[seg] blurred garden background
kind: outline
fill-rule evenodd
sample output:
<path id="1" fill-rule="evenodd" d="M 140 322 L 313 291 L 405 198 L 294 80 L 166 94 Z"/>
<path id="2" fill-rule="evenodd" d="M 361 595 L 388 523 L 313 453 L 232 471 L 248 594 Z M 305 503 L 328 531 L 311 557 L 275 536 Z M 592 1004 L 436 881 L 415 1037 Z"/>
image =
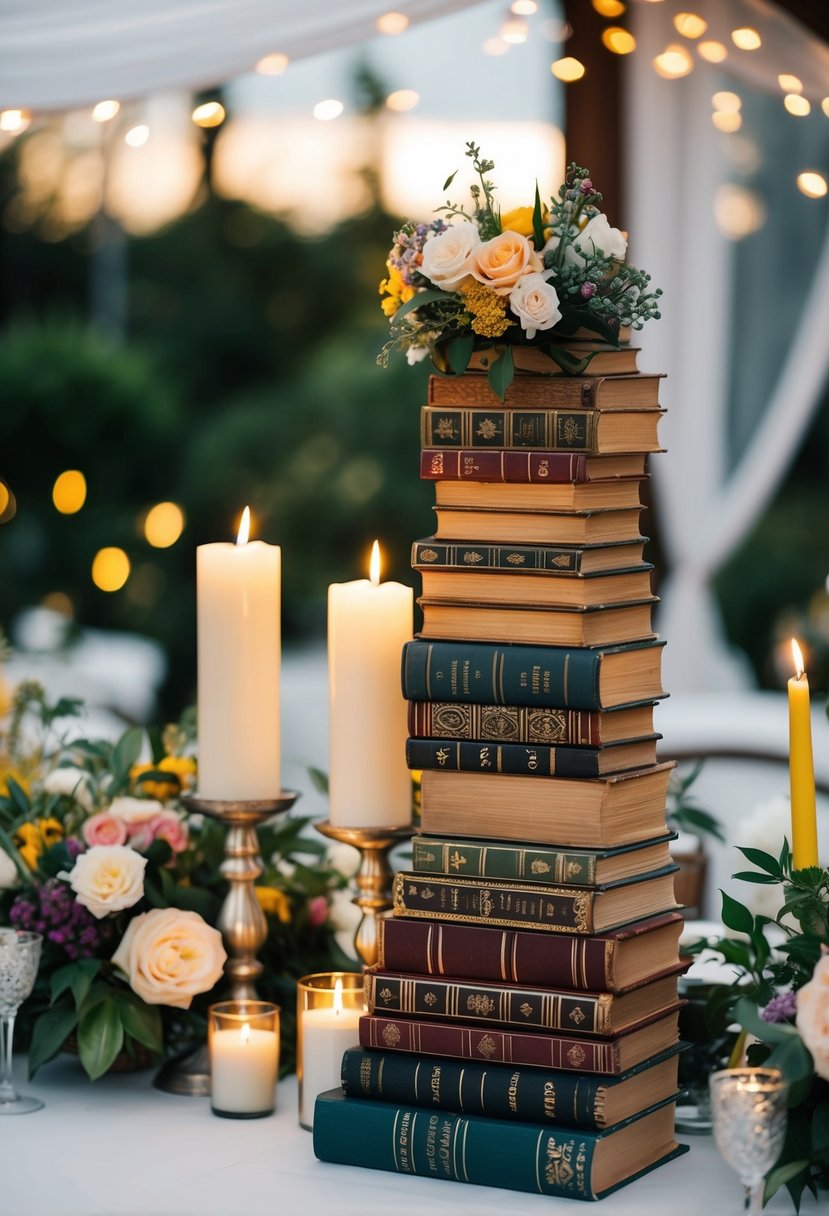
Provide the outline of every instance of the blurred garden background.
<path id="1" fill-rule="evenodd" d="M 380 537 L 386 559 L 383 577 L 416 584 L 408 565 L 410 542 L 431 532 L 431 489 L 417 478 L 418 418 L 430 369 L 394 359 L 386 370 L 375 363 L 388 331 L 377 291 L 392 233 L 402 218 L 425 219 L 472 137 L 497 161 L 499 181 L 523 162 L 526 190 L 546 171 L 555 190 L 565 161 L 562 132 L 578 115 L 589 82 L 567 82 L 549 66 L 569 56 L 579 19 L 589 27 L 607 81 L 620 56 L 602 33 L 629 22 L 623 3 L 525 4 L 486 4 L 392 36 L 288 66 L 276 53 L 254 73 L 198 93 L 165 94 L 115 108 L 0 120 L 0 626 L 17 645 L 40 646 L 39 635 L 20 633 L 21 612 L 42 605 L 60 615 L 67 647 L 87 628 L 140 634 L 161 644 L 167 665 L 153 714 L 171 717 L 193 701 L 195 681 L 195 546 L 232 537 L 241 507 L 250 502 L 257 535 L 283 548 L 283 624 L 286 649 L 323 641 L 327 584 L 365 576 L 371 540 Z M 824 389 L 792 464 L 713 584 L 728 638 L 746 654 L 757 686 L 780 689 L 790 671 L 776 659 L 780 643 L 796 631 L 808 645 L 813 688 L 829 684 L 829 410 Z M 763 200 L 764 183 L 781 177 L 778 163 L 769 155 L 739 171 L 742 209 L 722 219 L 745 278 L 729 289 L 738 316 L 756 267 L 780 277 L 789 261 L 807 275 L 826 229 L 826 200 L 791 187 L 788 223 L 765 202 L 765 217 L 745 219 L 745 197 Z M 800 116 L 774 100 L 779 143 L 809 166 L 826 172 L 829 98 Z M 768 125 L 767 112 L 757 106 L 741 133 L 721 131 L 745 159 Z M 660 578 L 667 570 L 657 509 L 648 522 Z M 763 367 L 749 331 L 741 334 L 745 364 Z M 573 136 L 566 154 L 585 163 L 584 150 Z M 651 71 L 632 55 L 626 71 Z M 611 221 L 628 224 L 622 200 Z M 780 304 L 773 298 L 758 303 L 769 314 Z M 601 189 L 602 164 L 590 165 Z"/>

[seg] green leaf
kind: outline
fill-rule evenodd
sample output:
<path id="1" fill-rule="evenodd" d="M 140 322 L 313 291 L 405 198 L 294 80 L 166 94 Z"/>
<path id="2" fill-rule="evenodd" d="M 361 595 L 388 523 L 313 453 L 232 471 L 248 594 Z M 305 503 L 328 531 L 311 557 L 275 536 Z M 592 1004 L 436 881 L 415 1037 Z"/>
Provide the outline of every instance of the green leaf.
<path id="1" fill-rule="evenodd" d="M 506 346 L 500 355 L 491 365 L 488 372 L 488 381 L 491 387 L 501 401 L 505 400 L 506 392 L 514 377 L 514 364 L 511 346 Z"/>
<path id="2" fill-rule="evenodd" d="M 24 885 L 30 886 L 34 885 L 34 877 L 22 859 L 11 837 L 4 829 L 0 828 L 0 845 L 10 858 L 15 866 Z"/>
<path id="3" fill-rule="evenodd" d="M 174 774 L 163 770 L 153 769 L 141 773 L 135 780 L 135 784 L 136 788 L 142 785 L 150 782 L 157 783 L 165 783 L 171 787 L 177 789 L 180 785 L 179 778 Z"/>
<path id="4" fill-rule="evenodd" d="M 724 924 L 733 931 L 750 934 L 754 924 L 754 918 L 749 910 L 725 892 L 721 890 L 722 900 L 722 907 L 721 918 Z"/>
<path id="5" fill-rule="evenodd" d="M 473 352 L 475 339 L 474 334 L 470 333 L 452 339 L 447 345 L 446 353 L 452 372 L 456 375 L 462 375 L 466 370 Z"/>
<path id="6" fill-rule="evenodd" d="M 731 875 L 733 879 L 755 884 L 766 885 L 777 885 L 779 880 L 771 875 L 755 871 L 740 871 Z"/>
<path id="7" fill-rule="evenodd" d="M 78 1012 L 67 1001 L 61 1005 L 56 1006 L 38 1017 L 34 1025 L 28 1059 L 28 1073 L 30 1080 L 42 1065 L 54 1057 L 63 1046 L 65 1041 L 75 1028 L 78 1021 Z"/>
<path id="8" fill-rule="evenodd" d="M 538 184 L 536 181 L 534 206 L 533 211 L 533 231 L 534 243 L 536 251 L 541 251 L 545 243 L 543 213 Z"/>
<path id="9" fill-rule="evenodd" d="M 314 787 L 317 791 L 327 795 L 329 791 L 329 781 L 328 774 L 318 768 L 313 767 L 309 767 L 307 771 Z"/>
<path id="10" fill-rule="evenodd" d="M 453 294 L 435 289 L 428 289 L 417 293 L 397 310 L 392 319 L 392 324 L 396 324 L 409 313 L 427 304 L 443 300 L 453 300 Z"/>
<path id="11" fill-rule="evenodd" d="M 117 992 L 116 999 L 120 1020 L 125 1033 L 152 1051 L 159 1054 L 163 1051 L 163 1027 L 160 1008 L 146 1004 L 132 992 Z"/>
<path id="12" fill-rule="evenodd" d="M 825 1101 L 814 1108 L 812 1127 L 812 1143 L 813 1151 L 820 1154 L 826 1154 L 829 1150 L 829 1101 Z"/>
<path id="13" fill-rule="evenodd" d="M 76 1008 L 80 1009 L 88 993 L 94 979 L 100 970 L 102 964 L 101 960 L 85 959 L 73 962 L 61 967 L 52 974 L 50 982 L 51 1003 L 54 1004 L 66 991 L 71 990 L 74 998 Z"/>
<path id="14" fill-rule="evenodd" d="M 774 857 L 764 851 L 755 848 L 743 847 L 737 846 L 739 851 L 744 855 L 746 859 L 759 869 L 770 875 L 777 877 L 782 878 L 782 872 L 778 860 Z"/>
<path id="15" fill-rule="evenodd" d="M 800 1043 L 799 1035 L 795 1027 L 787 1023 L 768 1023 L 761 1018 L 756 1004 L 745 996 L 739 1000 L 735 1007 L 735 1017 L 744 1028 L 763 1042 L 775 1045 L 787 1043 L 793 1039 Z"/>
<path id="16" fill-rule="evenodd" d="M 131 727 L 119 739 L 113 751 L 111 759 L 111 768 L 113 775 L 113 782 L 112 793 L 116 792 L 127 783 L 130 770 L 139 758 L 144 738 L 144 729 L 137 727 Z"/>
<path id="17" fill-rule="evenodd" d="M 449 188 L 457 174 L 458 170 L 455 170 L 445 181 L 442 188 L 442 192 L 445 192 Z"/>
<path id="18" fill-rule="evenodd" d="M 812 1057 L 795 1031 L 794 1035 L 789 1037 L 787 1041 L 779 1043 L 774 1049 L 766 1062 L 769 1067 L 779 1068 L 791 1086 L 812 1076 L 813 1070 L 813 1064 Z"/>
<path id="19" fill-rule="evenodd" d="M 801 1161 L 789 1162 L 774 1169 L 767 1176 L 764 1195 L 764 1203 L 768 1202 L 774 1195 L 780 1187 L 808 1168 L 809 1161 Z"/>
<path id="20" fill-rule="evenodd" d="M 583 374 L 589 365 L 594 352 L 582 358 L 578 358 L 568 351 L 553 344 L 550 344 L 544 347 L 544 351 L 566 374 L 575 376 Z"/>
<path id="21" fill-rule="evenodd" d="M 108 1071 L 123 1045 L 124 1031 L 115 1001 L 106 1001 L 98 1004 L 81 1018 L 78 1029 L 78 1044 L 81 1063 L 91 1080 L 97 1079 Z"/>
<path id="22" fill-rule="evenodd" d="M 24 816 L 28 816 L 31 806 L 28 796 L 16 780 L 9 775 L 6 779 L 6 783 L 8 795 L 14 804 L 18 814 Z"/>

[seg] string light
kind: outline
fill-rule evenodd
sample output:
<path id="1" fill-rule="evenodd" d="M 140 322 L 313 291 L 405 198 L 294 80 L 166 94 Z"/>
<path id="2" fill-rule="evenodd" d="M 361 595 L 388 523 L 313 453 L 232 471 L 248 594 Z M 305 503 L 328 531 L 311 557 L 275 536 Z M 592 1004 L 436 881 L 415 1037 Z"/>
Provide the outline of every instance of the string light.
<path id="1" fill-rule="evenodd" d="M 154 505 L 147 513 L 144 522 L 144 536 L 148 543 L 154 548 L 169 548 L 179 539 L 184 529 L 185 517 L 182 508 L 174 502 L 166 501 Z"/>
<path id="2" fill-rule="evenodd" d="M 780 74 L 777 78 L 779 86 L 784 93 L 802 93 L 803 89 L 803 84 L 799 77 L 789 74 Z"/>
<path id="3" fill-rule="evenodd" d="M 485 54 L 492 56 L 499 56 L 507 53 L 510 49 L 510 45 L 499 37 L 491 37 L 484 41 L 482 48 Z"/>
<path id="4" fill-rule="evenodd" d="M 621 2 L 621 0 L 592 0 L 592 5 L 595 11 L 605 18 L 616 18 L 622 15 L 626 10 L 626 4 Z"/>
<path id="5" fill-rule="evenodd" d="M 794 116 L 801 117 L 807 116 L 811 110 L 811 105 L 808 99 L 796 93 L 789 93 L 784 98 L 784 105 L 786 110 Z"/>
<path id="6" fill-rule="evenodd" d="M 91 574 L 94 585 L 104 592 L 114 592 L 120 590 L 128 580 L 130 572 L 130 563 L 127 554 L 120 547 L 105 547 L 98 551 L 93 560 Z"/>
<path id="7" fill-rule="evenodd" d="M 502 39 L 510 45 L 521 45 L 527 41 L 528 29 L 526 21 L 520 18 L 510 18 L 503 23 L 500 29 L 499 34 Z"/>
<path id="8" fill-rule="evenodd" d="M 714 94 L 711 99 L 713 107 L 716 111 L 729 112 L 738 112 L 741 108 L 741 99 L 736 93 L 727 91 L 721 91 Z"/>
<path id="9" fill-rule="evenodd" d="M 93 107 L 91 115 L 93 121 L 100 123 L 108 122 L 116 116 L 120 110 L 120 102 L 114 99 L 110 99 L 100 101 Z"/>
<path id="10" fill-rule="evenodd" d="M 266 55 L 259 59 L 255 66 L 255 70 L 258 74 L 265 75 L 281 75 L 287 68 L 290 62 L 288 56 L 279 52 L 274 52 Z"/>
<path id="11" fill-rule="evenodd" d="M 577 58 L 571 57 L 564 57 L 555 61 L 551 66 L 551 72 L 558 79 L 567 83 L 574 82 L 581 79 L 585 74 L 586 69 L 582 63 Z"/>
<path id="12" fill-rule="evenodd" d="M 376 23 L 376 27 L 379 32 L 386 35 L 392 36 L 401 34 L 406 31 L 409 25 L 409 17 L 401 12 L 392 11 L 384 14 L 377 18 Z"/>
<path id="13" fill-rule="evenodd" d="M 694 40 L 701 37 L 707 30 L 708 24 L 702 17 L 694 13 L 683 12 L 675 15 L 673 21 L 674 27 L 681 36 Z"/>
<path id="14" fill-rule="evenodd" d="M 510 11 L 517 16 L 533 16 L 538 10 L 538 5 L 535 0 L 513 0 L 510 6 Z"/>
<path id="15" fill-rule="evenodd" d="M 404 89 L 393 92 L 387 96 L 385 104 L 388 109 L 398 112 L 404 112 L 409 111 L 416 107 L 420 100 L 420 96 L 415 90 L 409 89 Z"/>
<path id="16" fill-rule="evenodd" d="M 716 223 L 724 235 L 733 240 L 743 239 L 762 228 L 766 219 L 766 207 L 759 195 L 740 186 L 728 184 L 720 187 L 716 192 L 714 204 L 714 212 Z"/>
<path id="17" fill-rule="evenodd" d="M 829 118 L 829 97 L 825 97 L 821 103 L 821 107 L 825 115 Z"/>
<path id="18" fill-rule="evenodd" d="M 218 127 L 226 119 L 226 112 L 224 106 L 219 102 L 214 100 L 201 104 L 194 109 L 191 116 L 193 123 L 198 126 L 206 129 Z"/>
<path id="19" fill-rule="evenodd" d="M 26 130 L 31 122 L 31 116 L 28 111 L 21 109 L 9 109 L 0 112 L 0 130 L 10 134 L 19 134 Z"/>
<path id="20" fill-rule="evenodd" d="M 725 60 L 728 54 L 727 47 L 721 42 L 714 40 L 707 40 L 697 44 L 697 51 L 700 56 L 709 63 L 716 64 L 720 63 Z"/>
<path id="21" fill-rule="evenodd" d="M 605 47 L 614 54 L 625 55 L 632 53 L 636 48 L 636 39 L 629 31 L 621 27 L 608 27 L 602 33 L 602 41 Z"/>
<path id="22" fill-rule="evenodd" d="M 11 493 L 5 483 L 0 480 L 0 522 L 4 522 L 3 518 L 7 508 L 11 500 Z"/>
<path id="23" fill-rule="evenodd" d="M 799 174 L 796 181 L 799 190 L 808 198 L 816 199 L 825 197 L 829 189 L 829 185 L 823 175 L 815 171 L 804 171 Z"/>
<path id="24" fill-rule="evenodd" d="M 731 38 L 735 46 L 739 49 L 746 51 L 751 51 L 759 49 L 762 44 L 762 40 L 758 31 L 751 27 L 742 27 L 732 31 Z"/>
<path id="25" fill-rule="evenodd" d="M 715 111 L 711 116 L 713 125 L 720 131 L 724 133 L 733 133 L 739 130 L 742 124 L 742 115 L 737 111 Z"/>
<path id="26" fill-rule="evenodd" d="M 320 121 L 329 121 L 338 118 L 344 112 L 344 104 L 340 101 L 336 99 L 327 99 L 318 103 L 314 106 L 312 111 L 314 118 Z"/>
<path id="27" fill-rule="evenodd" d="M 87 484 L 84 474 L 77 470 L 66 470 L 57 477 L 53 485 L 52 494 L 53 505 L 59 513 L 67 515 L 75 514 L 81 510 L 85 503 L 87 495 Z"/>
<path id="28" fill-rule="evenodd" d="M 149 127 L 145 124 L 139 124 L 128 131 L 124 138 L 126 143 L 130 146 L 136 148 L 144 146 L 147 142 L 149 138 Z"/>
<path id="29" fill-rule="evenodd" d="M 685 48 L 677 44 L 671 44 L 659 55 L 653 59 L 653 65 L 657 74 L 667 79 L 677 79 L 688 75 L 693 69 L 693 60 Z"/>

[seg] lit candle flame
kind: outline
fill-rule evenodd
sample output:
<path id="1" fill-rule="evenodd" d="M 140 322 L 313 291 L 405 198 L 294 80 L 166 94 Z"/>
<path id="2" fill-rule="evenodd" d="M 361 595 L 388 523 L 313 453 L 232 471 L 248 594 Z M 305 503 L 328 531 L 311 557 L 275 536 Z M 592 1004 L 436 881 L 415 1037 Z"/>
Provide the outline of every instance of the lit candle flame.
<path id="1" fill-rule="evenodd" d="M 375 540 L 372 547 L 370 562 L 370 580 L 373 586 L 378 586 L 380 582 L 380 557 L 379 542 Z"/>
<path id="2" fill-rule="evenodd" d="M 793 659 L 796 673 L 796 677 L 798 680 L 802 678 L 805 670 L 803 658 L 801 650 L 796 640 L 792 638 L 791 643 Z"/>
<path id="3" fill-rule="evenodd" d="M 248 1044 L 250 1039 L 251 1030 L 249 1025 L 246 1021 L 242 1026 L 240 1032 L 240 1039 L 243 1044 Z"/>
<path id="4" fill-rule="evenodd" d="M 336 979 L 333 998 L 333 1007 L 335 1014 L 339 1016 L 343 1011 L 343 984 L 341 979 Z"/>
<path id="5" fill-rule="evenodd" d="M 250 508 L 246 506 L 242 514 L 236 541 L 236 545 L 244 545 L 248 543 L 250 532 Z"/>

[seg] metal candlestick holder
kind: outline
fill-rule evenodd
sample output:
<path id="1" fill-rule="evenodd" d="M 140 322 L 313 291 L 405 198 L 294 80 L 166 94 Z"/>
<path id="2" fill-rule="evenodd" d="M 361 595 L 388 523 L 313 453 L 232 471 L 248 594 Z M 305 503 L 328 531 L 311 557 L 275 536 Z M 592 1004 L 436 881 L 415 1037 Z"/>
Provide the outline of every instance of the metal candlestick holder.
<path id="1" fill-rule="evenodd" d="M 225 858 L 219 869 L 229 882 L 229 889 L 216 922 L 229 955 L 224 970 L 230 982 L 233 1001 L 255 1000 L 258 996 L 255 985 L 264 968 L 256 956 L 267 938 L 267 920 L 255 894 L 254 885 L 264 868 L 259 852 L 257 828 L 266 821 L 291 809 L 299 796 L 298 791 L 282 791 L 278 798 L 255 800 L 215 800 L 183 795 L 181 802 L 189 813 L 204 815 L 226 825 Z M 167 1092 L 203 1096 L 210 1094 L 210 1077 L 207 1047 L 203 1045 L 185 1057 L 165 1064 L 155 1078 L 154 1086 Z"/>
<path id="2" fill-rule="evenodd" d="M 412 825 L 395 828 L 382 828 L 338 827 L 327 821 L 315 824 L 315 829 L 328 838 L 353 846 L 360 852 L 361 862 L 355 878 L 357 892 L 352 901 L 363 913 L 355 935 L 355 949 L 365 968 L 376 964 L 378 956 L 378 914 L 392 907 L 391 889 L 393 873 L 389 861 L 391 849 L 413 836 Z"/>

